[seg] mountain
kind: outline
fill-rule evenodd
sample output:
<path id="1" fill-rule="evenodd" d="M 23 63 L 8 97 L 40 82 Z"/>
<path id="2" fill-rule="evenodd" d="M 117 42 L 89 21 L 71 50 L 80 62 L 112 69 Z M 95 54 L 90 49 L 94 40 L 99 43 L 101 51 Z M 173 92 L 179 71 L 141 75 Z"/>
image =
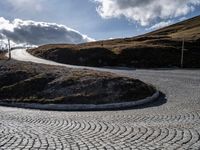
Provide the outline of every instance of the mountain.
<path id="1" fill-rule="evenodd" d="M 182 44 L 183 38 L 185 42 L 184 63 L 184 67 L 195 68 L 200 68 L 200 16 L 196 17 L 192 18 L 178 23 L 155 31 L 142 35 L 130 38 L 117 39 L 85 43 L 77 45 L 62 44 L 56 45 L 45 45 L 38 48 L 29 50 L 29 52 L 36 56 L 41 57 L 63 63 L 76 65 L 93 66 L 121 66 L 143 68 L 166 67 L 180 67 L 180 62 L 181 56 Z"/>

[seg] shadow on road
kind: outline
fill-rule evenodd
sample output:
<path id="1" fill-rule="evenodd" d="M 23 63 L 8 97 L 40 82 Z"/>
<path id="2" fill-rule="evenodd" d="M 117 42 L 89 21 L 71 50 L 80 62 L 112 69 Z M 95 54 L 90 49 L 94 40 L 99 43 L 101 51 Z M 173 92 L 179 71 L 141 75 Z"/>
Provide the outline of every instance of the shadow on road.
<path id="1" fill-rule="evenodd" d="M 162 105 L 166 103 L 167 101 L 166 96 L 163 92 L 159 91 L 160 95 L 159 95 L 158 99 L 154 100 L 156 101 L 151 102 L 141 105 L 130 107 L 125 108 L 121 109 L 117 109 L 107 110 L 94 110 L 97 111 L 118 111 L 127 110 L 138 109 L 142 109 L 152 107 L 157 107 Z M 94 111 L 93 109 L 92 111 Z"/>
<path id="2" fill-rule="evenodd" d="M 137 106 L 130 108 L 127 109 L 140 109 L 144 108 L 155 107 L 165 104 L 167 102 L 166 95 L 164 93 L 160 92 L 160 95 L 158 99 L 152 102 L 147 103 L 143 105 Z"/>

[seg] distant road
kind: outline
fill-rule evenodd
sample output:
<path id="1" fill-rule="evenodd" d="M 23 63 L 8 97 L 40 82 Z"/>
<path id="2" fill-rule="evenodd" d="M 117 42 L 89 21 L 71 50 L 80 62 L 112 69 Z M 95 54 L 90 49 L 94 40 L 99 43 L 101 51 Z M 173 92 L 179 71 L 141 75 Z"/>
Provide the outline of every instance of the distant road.
<path id="1" fill-rule="evenodd" d="M 4 107 L 0 107 L 0 149 L 71 149 L 128 149 L 140 150 L 147 149 L 167 149 L 172 150 L 177 149 L 184 150 L 182 149 L 200 150 L 200 70 L 187 70 L 171 69 L 147 70 L 143 69 L 129 70 L 115 70 L 109 69 L 107 70 L 130 77 L 138 78 L 154 85 L 163 92 L 166 96 L 161 97 L 159 100 L 150 104 L 129 110 L 113 111 L 78 112 L 68 112 L 46 111 L 12 108 Z M 54 62 L 36 58 L 32 56 L 22 49 L 12 50 L 12 58 L 23 61 L 30 61 L 40 63 L 70 67 L 81 68 L 86 68 L 60 64 Z M 104 71 L 108 69 L 100 69 Z"/>
<path id="2" fill-rule="evenodd" d="M 27 49 L 15 49 L 17 50 L 12 50 L 11 53 L 12 59 L 18 60 L 21 61 L 25 61 L 37 63 L 49 65 L 62 66 L 68 67 L 71 68 L 86 69 L 90 69 L 100 71 L 109 71 L 113 72 L 112 69 L 101 68 L 93 67 L 82 66 L 70 65 L 59 63 L 49 60 L 47 60 L 40 58 L 34 56 L 30 54 L 25 50 Z"/>

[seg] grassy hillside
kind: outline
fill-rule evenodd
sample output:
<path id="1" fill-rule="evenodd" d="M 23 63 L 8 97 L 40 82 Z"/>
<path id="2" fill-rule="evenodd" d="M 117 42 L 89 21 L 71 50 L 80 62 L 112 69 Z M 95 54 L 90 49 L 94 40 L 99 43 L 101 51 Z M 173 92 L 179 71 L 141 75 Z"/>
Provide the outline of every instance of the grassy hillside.
<path id="1" fill-rule="evenodd" d="M 192 18 L 188 20 L 175 24 L 168 27 L 166 27 L 162 29 L 152 32 L 146 35 L 166 35 L 172 38 L 172 39 L 181 40 L 183 39 L 181 38 L 185 38 L 186 41 L 192 41 L 199 40 L 200 38 L 200 16 L 199 16 Z"/>
<path id="2" fill-rule="evenodd" d="M 141 68 L 160 67 L 179 67 L 180 65 L 182 39 L 185 38 L 185 49 L 188 49 L 185 52 L 184 67 L 200 67 L 200 16 L 198 16 L 187 20 L 156 31 L 139 36 L 131 38 L 108 40 L 104 41 L 100 41 L 75 45 L 64 44 L 56 45 L 45 45 L 38 48 L 29 50 L 29 52 L 36 56 L 41 57 L 63 63 L 70 64 L 89 66 L 118 66 L 137 67 Z"/>

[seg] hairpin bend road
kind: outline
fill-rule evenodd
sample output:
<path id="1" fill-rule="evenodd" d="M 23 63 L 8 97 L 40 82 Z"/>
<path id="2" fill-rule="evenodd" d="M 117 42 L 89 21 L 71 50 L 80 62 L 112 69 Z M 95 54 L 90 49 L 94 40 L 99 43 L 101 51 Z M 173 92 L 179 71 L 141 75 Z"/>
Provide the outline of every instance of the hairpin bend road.
<path id="1" fill-rule="evenodd" d="M 78 112 L 63 112 L 21 109 L 17 108 L 0 107 L 0 149 L 74 149 L 139 149 L 171 149 L 196 149 L 196 150 L 200 149 L 200 70 L 186 70 L 172 69 L 167 70 L 163 69 L 155 70 L 144 70 L 140 69 L 132 70 L 119 70 L 105 69 L 105 71 L 109 71 L 137 78 L 154 85 L 163 92 L 166 96 L 161 97 L 157 102 L 129 110 L 112 111 Z M 23 50 L 16 50 L 12 52 L 13 58 L 24 61 L 37 61 L 39 60 L 28 54 Z M 58 65 L 42 59 L 39 63 L 49 63 L 53 65 Z"/>

